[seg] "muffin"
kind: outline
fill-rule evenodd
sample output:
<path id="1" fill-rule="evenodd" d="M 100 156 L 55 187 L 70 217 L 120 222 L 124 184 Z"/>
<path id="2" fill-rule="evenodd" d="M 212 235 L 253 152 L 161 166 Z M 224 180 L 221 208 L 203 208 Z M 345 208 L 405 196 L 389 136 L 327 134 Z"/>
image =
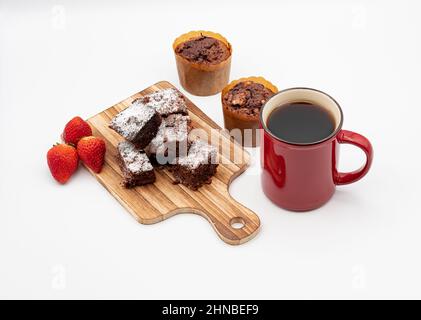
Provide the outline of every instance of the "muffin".
<path id="1" fill-rule="evenodd" d="M 176 39 L 173 44 L 179 78 L 181 84 L 185 90 L 192 94 L 200 96 L 206 96 L 213 95 L 220 92 L 228 83 L 231 63 L 232 49 L 230 44 L 224 37 L 219 34 L 207 31 L 193 31 L 180 36 Z"/>
<path id="2" fill-rule="evenodd" d="M 224 120 L 225 128 L 229 130 L 240 129 L 236 131 L 232 131 L 231 134 L 237 142 L 247 147 L 254 147 L 259 145 L 259 137 L 258 133 L 259 123 L 259 116 L 261 108 L 269 98 L 273 96 L 278 90 L 273 84 L 261 77 L 248 77 L 233 81 L 227 86 L 223 90 L 221 94 L 221 100 L 223 108 Z M 252 129 L 246 131 L 244 129 Z"/>

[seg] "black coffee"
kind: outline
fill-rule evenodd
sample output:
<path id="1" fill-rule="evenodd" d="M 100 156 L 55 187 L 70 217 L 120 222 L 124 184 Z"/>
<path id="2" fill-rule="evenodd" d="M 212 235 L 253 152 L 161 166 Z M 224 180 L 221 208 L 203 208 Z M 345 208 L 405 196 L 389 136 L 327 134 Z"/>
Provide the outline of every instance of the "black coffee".
<path id="1" fill-rule="evenodd" d="M 313 143 L 322 140 L 330 135 L 335 129 L 335 122 L 332 115 L 325 109 L 317 105 L 304 102 L 293 102 L 295 103 L 286 104 L 278 107 L 272 111 L 267 120 L 267 126 L 270 132 L 277 137 L 285 141 L 293 143 Z"/>

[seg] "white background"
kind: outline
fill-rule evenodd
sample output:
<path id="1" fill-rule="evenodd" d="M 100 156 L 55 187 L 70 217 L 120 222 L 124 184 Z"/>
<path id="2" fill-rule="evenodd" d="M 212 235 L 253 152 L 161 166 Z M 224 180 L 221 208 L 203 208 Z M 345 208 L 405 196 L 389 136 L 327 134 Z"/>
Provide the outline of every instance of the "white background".
<path id="1" fill-rule="evenodd" d="M 0 1 L 0 298 L 379 298 L 421 298 L 421 283 L 420 146 L 420 142 L 421 7 L 418 1 L 233 1 L 213 1 L 202 4 L 197 1 L 104 2 L 68 1 Z M 259 214 L 262 222 L 261 232 L 253 241 L 235 248 L 221 241 L 205 219 L 191 214 L 177 216 L 151 227 L 138 224 L 102 186 L 82 167 L 66 186 L 59 186 L 50 176 L 45 157 L 50 146 L 57 141 L 65 123 L 76 114 L 87 118 L 158 81 L 167 80 L 179 87 L 171 43 L 179 34 L 196 29 L 214 30 L 226 36 L 234 47 L 231 79 L 253 75 L 263 75 L 281 89 L 294 86 L 307 86 L 320 89 L 334 96 L 342 106 L 345 116 L 344 128 L 367 135 L 374 145 L 375 157 L 371 172 L 360 182 L 339 188 L 331 201 L 319 210 L 307 213 L 291 213 L 276 207 L 263 194 L 260 185 L 258 163 L 232 184 L 232 196 Z M 220 96 L 198 97 L 187 96 L 222 126 Z M 340 169 L 349 170 L 359 167 L 364 160 L 360 151 L 351 147 L 342 147 Z M 252 157 L 259 162 L 258 152 Z"/>

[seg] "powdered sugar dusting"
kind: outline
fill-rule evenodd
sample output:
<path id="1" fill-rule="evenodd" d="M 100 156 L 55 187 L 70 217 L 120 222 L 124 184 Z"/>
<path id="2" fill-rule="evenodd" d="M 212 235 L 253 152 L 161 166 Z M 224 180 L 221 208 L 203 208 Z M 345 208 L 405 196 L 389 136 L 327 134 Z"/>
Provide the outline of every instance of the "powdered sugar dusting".
<path id="1" fill-rule="evenodd" d="M 187 106 L 183 95 L 174 88 L 170 88 L 168 89 L 160 90 L 141 98 L 134 100 L 132 104 L 141 105 L 145 105 L 151 107 L 157 111 L 160 115 L 165 116 L 176 113 L 180 113 L 187 114 Z"/>
<path id="2" fill-rule="evenodd" d="M 189 124 L 190 122 L 190 117 L 180 114 L 173 114 L 163 119 L 161 125 L 155 138 L 154 138 L 146 149 L 146 151 L 152 154 L 164 153 L 168 147 L 175 147 L 177 143 L 187 143 L 188 135 L 190 128 Z"/>
<path id="3" fill-rule="evenodd" d="M 143 105 L 133 104 L 115 116 L 110 123 L 110 127 L 129 141 L 133 141 L 148 121 L 153 117 L 156 112 L 153 108 Z"/>
<path id="4" fill-rule="evenodd" d="M 118 144 L 118 151 L 122 159 L 127 170 L 134 174 L 138 174 L 147 171 L 153 170 L 153 167 L 150 162 L 148 157 L 143 151 L 136 148 L 135 145 L 127 141 L 123 141 Z"/>
<path id="5" fill-rule="evenodd" d="M 196 169 L 199 165 L 204 164 L 217 164 L 217 149 L 213 146 L 202 140 L 195 140 L 191 145 L 187 156 L 178 159 L 178 164 L 189 167 L 191 169 Z"/>

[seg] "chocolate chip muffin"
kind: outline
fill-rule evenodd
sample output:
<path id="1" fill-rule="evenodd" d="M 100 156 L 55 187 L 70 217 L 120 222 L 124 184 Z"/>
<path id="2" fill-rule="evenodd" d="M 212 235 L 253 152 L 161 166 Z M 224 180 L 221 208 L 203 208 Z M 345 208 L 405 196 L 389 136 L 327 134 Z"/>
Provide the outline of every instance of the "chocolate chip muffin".
<path id="1" fill-rule="evenodd" d="M 259 127 L 259 116 L 261 107 L 265 104 L 267 100 L 271 97 L 278 91 L 276 87 L 261 77 L 251 77 L 249 78 L 243 78 L 232 82 L 222 91 L 221 98 L 223 108 L 225 127 L 230 130 L 233 137 L 244 146 L 253 147 L 258 146 L 258 139 L 257 130 Z"/>
<path id="2" fill-rule="evenodd" d="M 208 31 L 192 31 L 177 38 L 173 44 L 173 48 L 175 55 L 180 82 L 184 89 L 190 93 L 195 95 L 204 96 L 212 95 L 221 91 L 228 83 L 230 70 L 232 51 L 231 46 L 227 40 L 219 34 Z"/>

